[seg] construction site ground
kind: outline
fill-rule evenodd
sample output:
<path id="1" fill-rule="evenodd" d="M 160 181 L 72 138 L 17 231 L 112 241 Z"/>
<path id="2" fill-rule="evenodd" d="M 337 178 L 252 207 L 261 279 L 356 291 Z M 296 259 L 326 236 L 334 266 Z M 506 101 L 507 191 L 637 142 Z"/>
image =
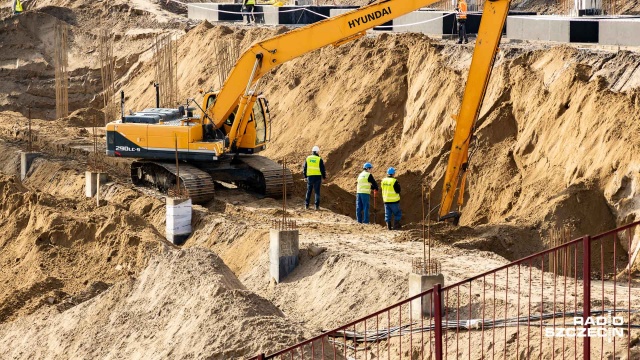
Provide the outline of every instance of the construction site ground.
<path id="1" fill-rule="evenodd" d="M 421 186 L 431 189 L 431 208 L 438 204 L 454 123 L 450 117 L 459 107 L 473 48 L 417 34 L 374 33 L 341 47 L 326 47 L 280 66 L 262 80 L 262 90 L 271 103 L 271 140 L 264 155 L 293 165 L 294 186 L 284 214 L 282 202 L 220 185 L 212 202 L 193 207 L 192 235 L 181 248 L 165 241 L 165 205 L 163 196 L 149 189 L 136 188 L 128 181 L 130 160 L 94 155 L 94 139 L 101 153 L 104 148 L 104 122 L 102 88 L 97 50 L 97 28 L 108 26 L 115 35 L 116 89 L 125 91 L 127 111 L 152 106 L 154 98 L 153 46 L 156 34 L 172 33 L 177 37 L 179 98 L 198 97 L 199 88 L 219 87 L 213 42 L 225 42 L 242 48 L 288 29 L 195 23 L 167 9 L 176 9 L 144 0 L 100 2 L 47 0 L 35 2 L 25 14 L 0 18 L 0 322 L 0 358 L 191 358 L 234 359 L 272 352 L 406 298 L 412 259 L 423 257 Z M 461 226 L 434 222 L 429 228 L 430 256 L 440 262 L 447 285 L 545 249 L 550 229 L 570 228 L 574 238 L 603 231 L 640 219 L 640 53 L 539 43 L 505 43 L 501 45 L 476 130 Z M 387 167 L 396 167 L 402 188 L 403 231 L 386 231 L 381 204 L 377 204 L 375 225 L 358 224 L 355 219 L 355 178 L 366 161 L 374 162 L 374 176 L 380 181 Z M 296 221 L 300 232 L 300 265 L 278 285 L 269 276 L 269 232 L 273 220 L 285 216 Z M 56 119 L 52 28 L 61 21 L 69 25 L 69 117 Z M 302 161 L 314 144 L 319 146 L 330 176 L 322 188 L 321 211 L 303 211 Z M 100 188 L 101 200 L 84 197 L 84 173 L 88 168 L 109 173 L 109 182 Z M 40 151 L 24 181 L 19 178 L 20 151 Z M 632 258 L 640 236 L 634 233 L 631 248 L 621 240 L 621 261 Z M 474 347 L 470 354 L 449 349 L 451 357 L 480 358 L 481 347 Z M 631 265 L 634 282 L 638 280 L 640 257 Z M 640 339 L 633 338 L 632 357 L 640 354 Z M 313 257 L 308 247 L 327 248 Z M 545 6 L 539 0 L 531 5 L 536 11 Z M 29 141 L 29 110 L 32 134 Z"/>

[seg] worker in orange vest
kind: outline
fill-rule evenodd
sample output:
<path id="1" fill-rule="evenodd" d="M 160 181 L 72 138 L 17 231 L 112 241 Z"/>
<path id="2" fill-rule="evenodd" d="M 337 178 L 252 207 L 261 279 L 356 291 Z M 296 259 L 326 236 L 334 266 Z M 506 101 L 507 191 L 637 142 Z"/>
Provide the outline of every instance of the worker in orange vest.
<path id="1" fill-rule="evenodd" d="M 458 23 L 458 31 L 459 39 L 457 43 L 461 45 L 464 37 L 464 43 L 468 43 L 468 38 L 466 32 L 467 8 L 467 4 L 465 0 L 458 0 L 458 4 L 456 10 L 456 19 Z"/>

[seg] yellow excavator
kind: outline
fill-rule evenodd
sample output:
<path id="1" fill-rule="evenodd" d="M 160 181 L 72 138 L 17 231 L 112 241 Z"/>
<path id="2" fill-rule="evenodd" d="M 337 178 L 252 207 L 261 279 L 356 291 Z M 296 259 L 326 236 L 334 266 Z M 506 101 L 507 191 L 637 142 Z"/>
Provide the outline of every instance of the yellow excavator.
<path id="1" fill-rule="evenodd" d="M 273 197 L 282 196 L 283 180 L 292 183 L 291 172 L 284 173 L 277 163 L 256 154 L 265 149 L 269 124 L 269 102 L 258 93 L 259 80 L 275 67 L 314 50 L 330 45 L 338 46 L 364 36 L 367 30 L 418 9 L 437 2 L 437 0 L 381 0 L 353 11 L 320 21 L 256 43 L 240 56 L 220 90 L 203 93 L 202 106 L 194 101 L 177 109 L 149 108 L 106 124 L 107 155 L 138 158 L 131 165 L 131 177 L 134 184 L 152 186 L 164 192 L 174 189 L 179 182 L 182 193 L 192 198 L 193 203 L 205 203 L 213 197 L 214 180 L 234 183 L 241 187 Z M 454 180 L 467 157 L 468 141 L 486 86 L 511 0 L 486 0 L 461 111 L 458 120 L 450 162 L 447 176 Z M 458 186 L 450 179 L 444 199 Z M 443 202 L 442 211 L 446 206 L 448 215 L 451 202 Z"/>

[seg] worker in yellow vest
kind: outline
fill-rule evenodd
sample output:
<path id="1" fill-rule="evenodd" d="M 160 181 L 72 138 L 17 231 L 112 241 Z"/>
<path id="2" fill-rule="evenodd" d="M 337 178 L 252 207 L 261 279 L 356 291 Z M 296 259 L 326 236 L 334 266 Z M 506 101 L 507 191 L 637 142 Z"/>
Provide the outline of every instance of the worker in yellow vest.
<path id="1" fill-rule="evenodd" d="M 256 22 L 254 12 L 255 0 L 244 0 L 245 10 L 247 13 L 247 21 L 246 23 L 250 25 L 251 21 Z"/>
<path id="2" fill-rule="evenodd" d="M 395 168 L 391 167 L 387 170 L 387 177 L 382 180 L 381 184 L 381 188 L 385 211 L 385 220 L 388 230 L 399 230 L 401 226 L 400 222 L 402 214 L 399 206 L 401 189 L 400 185 L 395 177 Z M 392 225 L 392 219 L 394 222 Z"/>
<path id="3" fill-rule="evenodd" d="M 377 194 L 378 186 L 373 176 L 370 172 L 373 167 L 371 163 L 368 162 L 363 165 L 363 170 L 359 175 L 357 179 L 356 210 L 356 216 L 358 223 L 362 223 L 369 224 L 369 214 L 370 196 L 372 189 L 374 192 L 374 196 Z"/>
<path id="4" fill-rule="evenodd" d="M 468 38 L 466 32 L 467 8 L 467 4 L 465 0 L 458 0 L 458 4 L 456 10 L 456 19 L 458 23 L 458 31 L 459 39 L 457 44 L 462 44 L 464 38 L 464 43 L 468 43 Z"/>
<path id="5" fill-rule="evenodd" d="M 320 188 L 323 179 L 326 179 L 326 173 L 324 163 L 322 159 L 319 155 L 320 150 L 318 146 L 313 146 L 311 155 L 306 158 L 303 168 L 303 173 L 305 177 L 305 181 L 307 182 L 307 190 L 305 198 L 305 209 L 309 208 L 310 199 L 312 190 L 315 193 L 315 210 L 319 210 L 320 200 Z"/>
<path id="6" fill-rule="evenodd" d="M 22 4 L 20 0 L 14 0 L 13 5 L 13 13 L 14 15 L 19 14 L 24 11 L 23 10 Z"/>

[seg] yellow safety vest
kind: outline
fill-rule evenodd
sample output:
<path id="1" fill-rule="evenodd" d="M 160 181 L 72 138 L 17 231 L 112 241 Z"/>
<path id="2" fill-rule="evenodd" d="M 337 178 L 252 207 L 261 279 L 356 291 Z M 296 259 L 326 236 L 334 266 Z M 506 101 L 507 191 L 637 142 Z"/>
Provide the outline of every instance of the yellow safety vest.
<path id="1" fill-rule="evenodd" d="M 306 172 L 305 176 L 318 176 L 322 175 L 320 168 L 320 165 L 321 157 L 320 157 L 316 155 L 311 155 L 306 158 L 307 169 Z"/>
<path id="2" fill-rule="evenodd" d="M 247 0 L 246 3 L 246 5 L 255 5 L 255 0 Z"/>
<path id="3" fill-rule="evenodd" d="M 370 194 L 371 192 L 371 184 L 368 180 L 370 175 L 370 173 L 363 171 L 364 172 L 360 173 L 357 179 L 357 193 L 360 194 Z"/>
<path id="4" fill-rule="evenodd" d="M 16 2 L 15 9 L 14 9 L 16 13 L 21 12 L 23 12 L 23 8 L 21 4 L 20 0 L 16 0 Z"/>
<path id="5" fill-rule="evenodd" d="M 400 201 L 400 194 L 396 193 L 394 186 L 396 182 L 395 178 L 388 177 L 383 179 L 381 184 L 383 201 L 385 203 L 392 203 Z"/>

